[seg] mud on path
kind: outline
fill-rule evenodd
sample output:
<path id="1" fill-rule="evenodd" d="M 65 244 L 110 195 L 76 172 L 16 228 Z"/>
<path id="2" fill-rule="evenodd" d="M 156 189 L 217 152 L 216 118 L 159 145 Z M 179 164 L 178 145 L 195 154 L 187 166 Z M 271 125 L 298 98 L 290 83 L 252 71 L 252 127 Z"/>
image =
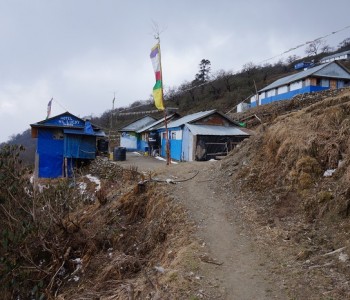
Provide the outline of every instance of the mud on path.
<path id="1" fill-rule="evenodd" d="M 141 157 L 129 153 L 127 161 L 123 162 L 124 166 L 135 164 L 140 172 L 151 173 L 153 179 L 158 181 L 168 190 L 169 194 L 175 201 L 179 201 L 188 211 L 188 216 L 195 224 L 194 239 L 198 239 L 200 247 L 193 252 L 199 263 L 197 272 L 201 281 L 202 295 L 208 299 L 288 299 L 283 283 L 272 270 L 276 267 L 272 260 L 259 249 L 236 213 L 229 196 L 220 187 L 220 177 L 217 177 L 219 161 L 207 162 L 197 162 L 173 164 L 168 166 L 163 162 L 150 157 Z M 165 182 L 171 180 L 173 184 Z"/>

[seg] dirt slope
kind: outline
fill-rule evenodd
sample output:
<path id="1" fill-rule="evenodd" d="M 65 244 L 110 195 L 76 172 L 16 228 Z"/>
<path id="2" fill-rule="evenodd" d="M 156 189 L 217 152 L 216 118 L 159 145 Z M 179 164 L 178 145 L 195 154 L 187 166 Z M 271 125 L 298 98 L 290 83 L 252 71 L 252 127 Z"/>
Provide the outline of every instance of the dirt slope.
<path id="1" fill-rule="evenodd" d="M 178 201 L 187 208 L 189 218 L 197 224 L 195 235 L 201 242 L 201 248 L 195 251 L 195 257 L 199 258 L 198 272 L 203 276 L 203 287 L 207 289 L 215 283 L 218 292 L 211 291 L 211 299 L 286 299 L 282 286 L 272 280 L 271 263 L 264 253 L 260 253 L 254 242 L 236 219 L 237 215 L 229 205 L 230 195 L 217 188 L 219 171 L 218 166 L 219 162 L 194 162 L 174 166 L 162 171 L 161 176 L 171 178 L 178 182 L 171 186 L 170 192 L 174 199 Z M 195 175 L 193 179 L 185 180 Z"/>
<path id="2" fill-rule="evenodd" d="M 232 203 L 250 226 L 252 234 L 256 236 L 258 244 L 273 253 L 275 260 L 283 267 L 281 275 L 288 283 L 290 295 L 298 299 L 350 299 L 349 277 L 349 263 L 350 195 L 349 190 L 350 158 L 349 153 L 350 137 L 350 89 L 343 89 L 324 98 L 324 93 L 312 95 L 314 103 L 300 110 L 278 116 L 258 127 L 256 135 L 240 145 L 233 153 L 222 162 L 222 179 L 229 179 L 223 182 L 223 188 L 232 195 Z"/>

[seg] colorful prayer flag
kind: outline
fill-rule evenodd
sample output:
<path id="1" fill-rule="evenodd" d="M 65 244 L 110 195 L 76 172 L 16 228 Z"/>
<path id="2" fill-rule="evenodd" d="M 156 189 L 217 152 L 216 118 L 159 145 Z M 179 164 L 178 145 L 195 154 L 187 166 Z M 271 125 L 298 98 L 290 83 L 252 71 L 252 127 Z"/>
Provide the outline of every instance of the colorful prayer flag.
<path id="1" fill-rule="evenodd" d="M 51 109 L 53 98 L 51 98 L 51 99 L 48 103 L 47 111 L 47 115 L 46 119 L 48 119 L 49 118 L 51 113 Z"/>
<path id="2" fill-rule="evenodd" d="M 153 96 L 155 103 L 156 108 L 160 110 L 164 110 L 163 95 L 162 79 L 161 68 L 160 51 L 160 47 L 159 43 L 152 48 L 150 56 L 155 74 L 156 82 L 153 88 Z"/>

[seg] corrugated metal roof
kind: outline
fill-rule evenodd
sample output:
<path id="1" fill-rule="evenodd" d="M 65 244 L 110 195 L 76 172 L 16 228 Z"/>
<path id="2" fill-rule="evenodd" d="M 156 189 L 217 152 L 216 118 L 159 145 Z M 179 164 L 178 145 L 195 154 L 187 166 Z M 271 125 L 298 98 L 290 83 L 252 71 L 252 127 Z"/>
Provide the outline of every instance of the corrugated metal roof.
<path id="1" fill-rule="evenodd" d="M 345 55 L 349 54 L 350 56 L 350 50 L 349 50 L 347 51 L 346 51 L 338 53 L 328 56 L 325 57 L 320 60 L 321 61 L 323 61 L 334 58 Z"/>
<path id="2" fill-rule="evenodd" d="M 144 131 L 156 129 L 157 125 L 162 124 L 160 123 L 164 122 L 165 118 L 164 117 L 162 118 L 161 119 L 154 122 L 144 127 L 137 131 L 137 133 L 146 132 Z M 172 114 L 168 116 L 167 115 L 167 120 L 171 120 L 177 113 L 173 113 L 175 114 Z"/>
<path id="3" fill-rule="evenodd" d="M 311 68 L 300 72 L 295 74 L 290 75 L 277 80 L 271 84 L 260 90 L 258 91 L 261 92 L 267 90 L 268 90 L 281 86 L 285 85 L 289 83 L 297 81 L 307 77 L 322 69 L 333 62 L 329 62 L 329 63 L 322 64 Z"/>
<path id="4" fill-rule="evenodd" d="M 192 133 L 194 135 L 205 135 L 226 136 L 249 136 L 249 134 L 241 130 L 240 128 L 236 127 L 217 126 L 213 125 L 200 125 L 186 124 L 186 125 Z"/>
<path id="5" fill-rule="evenodd" d="M 189 115 L 183 117 L 177 120 L 173 121 L 168 124 L 168 128 L 180 127 L 181 126 L 187 123 L 192 122 L 196 120 L 200 119 L 209 115 L 215 112 L 217 110 L 212 110 L 208 111 L 203 111 L 199 112 Z M 163 128 L 164 126 L 160 127 Z"/>
<path id="6" fill-rule="evenodd" d="M 117 131 L 135 131 L 135 132 L 154 122 L 156 119 L 152 117 L 148 116 L 145 116 L 130 123 L 119 130 Z"/>

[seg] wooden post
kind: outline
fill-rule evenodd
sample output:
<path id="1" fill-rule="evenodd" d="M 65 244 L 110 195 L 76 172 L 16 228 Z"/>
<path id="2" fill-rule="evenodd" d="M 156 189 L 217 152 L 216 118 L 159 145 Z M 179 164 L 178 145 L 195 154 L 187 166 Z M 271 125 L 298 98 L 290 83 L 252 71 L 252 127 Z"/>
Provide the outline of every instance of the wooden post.
<path id="1" fill-rule="evenodd" d="M 68 162 L 66 156 L 64 159 L 65 176 L 63 176 L 68 178 Z"/>
<path id="2" fill-rule="evenodd" d="M 256 96 L 256 105 L 259 106 L 259 97 L 256 84 L 255 79 L 254 81 L 253 79 L 255 88 Z"/>
<path id="3" fill-rule="evenodd" d="M 169 135 L 167 124 L 167 109 L 164 109 L 164 118 L 166 133 L 166 164 L 169 165 L 170 165 L 171 161 L 170 154 Z M 161 84 L 162 94 L 162 101 L 164 107 L 164 103 L 163 84 L 162 67 L 161 60 L 160 41 L 160 39 L 159 32 L 157 32 L 155 37 L 158 42 L 159 46 L 159 54 L 160 72 L 161 80 L 162 86 Z"/>
<path id="4" fill-rule="evenodd" d="M 169 133 L 167 125 L 167 109 L 165 109 L 164 112 L 165 123 L 166 135 L 166 162 L 168 166 L 171 162 L 170 153 L 169 136 Z"/>

